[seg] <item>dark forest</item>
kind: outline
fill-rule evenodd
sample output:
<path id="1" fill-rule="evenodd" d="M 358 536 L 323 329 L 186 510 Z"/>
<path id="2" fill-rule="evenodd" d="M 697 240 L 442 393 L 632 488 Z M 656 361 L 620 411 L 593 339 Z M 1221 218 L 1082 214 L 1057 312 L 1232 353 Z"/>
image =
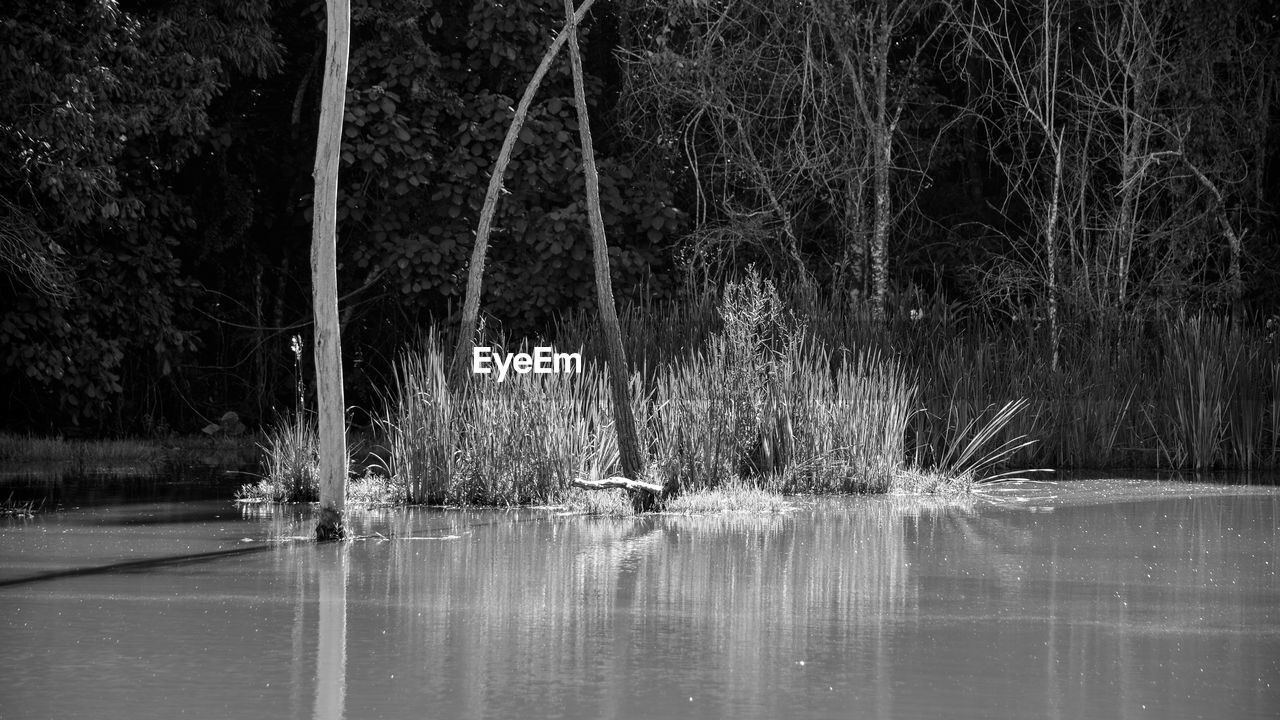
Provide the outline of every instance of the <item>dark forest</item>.
<path id="1" fill-rule="evenodd" d="M 1280 376 L 1270 341 L 1280 312 L 1280 255 L 1277 251 L 1277 113 L 1280 108 L 1280 18 L 1269 2 L 1056 0 L 1041 2 L 657 2 L 630 0 L 595 4 L 581 33 L 614 287 L 624 318 L 653 317 L 629 324 L 628 345 L 639 364 L 667 317 L 693 328 L 725 282 L 759 272 L 816 332 L 858 332 L 923 368 L 922 393 L 946 394 L 987 360 L 1001 367 L 983 399 L 1089 394 L 1118 403 L 1128 390 L 1098 384 L 1132 366 L 1139 407 L 1181 332 L 1220 333 L 1257 357 L 1240 364 L 1231 392 L 1274 387 Z M 172 2 L 17 1 L 0 21 L 0 426 L 9 431 L 104 436 L 191 433 L 232 409 L 255 428 L 294 408 L 310 341 L 310 197 L 324 42 L 324 3 L 206 0 Z M 455 329 L 485 187 L 517 100 L 563 19 L 560 2 L 355 2 L 338 205 L 339 292 L 348 399 L 357 426 L 379 410 L 398 353 L 438 327 Z M 541 84 L 515 148 L 492 229 L 481 309 L 488 329 L 511 337 L 572 335 L 596 304 L 569 59 L 560 56 Z"/>

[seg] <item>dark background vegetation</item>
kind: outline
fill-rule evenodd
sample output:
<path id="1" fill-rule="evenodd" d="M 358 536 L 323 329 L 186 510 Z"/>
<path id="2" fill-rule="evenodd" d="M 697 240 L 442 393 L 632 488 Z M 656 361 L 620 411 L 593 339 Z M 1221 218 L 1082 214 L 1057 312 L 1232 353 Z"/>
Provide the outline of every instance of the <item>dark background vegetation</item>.
<path id="1" fill-rule="evenodd" d="M 837 313 L 865 314 L 872 323 L 945 309 L 995 338 L 1023 334 L 1058 362 L 1115 328 L 1206 310 L 1263 326 L 1280 308 L 1276 218 L 1280 21 L 1271 2 L 1059 0 L 1045 5 L 950 2 L 665 2 L 600 0 L 585 27 L 584 46 L 615 287 L 622 301 L 665 301 L 698 294 L 752 264 L 775 279 L 784 293 Z M 291 341 L 301 335 L 303 372 L 310 357 L 310 192 L 323 47 L 323 3 L 211 0 L 164 2 L 15 0 L 0 23 L 0 429 L 95 434 L 192 432 L 230 409 L 255 425 L 293 407 L 298 369 Z M 349 404 L 375 406 L 396 353 L 431 323 L 454 320 L 486 182 L 519 95 L 564 15 L 561 2 L 355 1 L 339 209 L 340 294 Z M 507 174 L 489 253 L 483 310 L 511 333 L 544 332 L 561 313 L 590 308 L 594 298 L 577 132 L 567 58 L 560 58 L 539 91 Z"/>

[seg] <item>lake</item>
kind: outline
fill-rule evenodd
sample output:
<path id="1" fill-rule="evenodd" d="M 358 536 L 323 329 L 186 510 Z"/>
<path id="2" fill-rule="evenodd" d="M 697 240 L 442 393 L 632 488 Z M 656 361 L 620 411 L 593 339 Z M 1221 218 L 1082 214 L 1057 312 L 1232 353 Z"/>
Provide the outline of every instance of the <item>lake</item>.
<path id="1" fill-rule="evenodd" d="M 385 510 L 354 513 L 349 524 L 363 539 L 321 546 L 306 540 L 315 521 L 310 506 L 239 506 L 226 500 L 99 501 L 0 522 L 0 718 L 383 718 L 424 717 L 649 718 L 1276 718 L 1280 711 L 1280 487 L 1097 478 L 1020 485 L 953 501 L 891 497 L 796 499 L 797 509 L 782 515 L 660 516 L 622 519 L 575 516 L 552 510 Z"/>

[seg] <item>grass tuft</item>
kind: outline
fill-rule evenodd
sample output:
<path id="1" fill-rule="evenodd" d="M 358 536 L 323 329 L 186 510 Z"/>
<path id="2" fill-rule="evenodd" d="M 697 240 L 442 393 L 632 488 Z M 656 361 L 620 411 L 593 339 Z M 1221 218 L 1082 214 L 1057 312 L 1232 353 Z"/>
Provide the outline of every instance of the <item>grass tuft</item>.
<path id="1" fill-rule="evenodd" d="M 887 493 L 901 495 L 905 494 L 920 495 L 947 494 L 958 494 L 971 492 L 975 484 L 973 472 L 963 472 L 959 473 L 934 469 L 924 469 L 917 467 L 905 467 L 894 472 L 887 489 Z"/>
<path id="2" fill-rule="evenodd" d="M 759 514 L 771 514 L 787 512 L 796 508 L 795 504 L 782 495 L 757 487 L 735 482 L 715 489 L 705 489 L 683 494 L 668 501 L 664 508 L 664 512 L 679 514 L 712 514 L 732 512 Z"/>
<path id="3" fill-rule="evenodd" d="M 263 476 L 258 482 L 244 485 L 235 494 L 236 499 L 242 501 L 275 502 L 311 502 L 319 499 L 318 468 L 318 436 L 314 421 L 304 414 L 287 419 L 268 433 L 265 444 L 261 446 L 264 454 Z"/>

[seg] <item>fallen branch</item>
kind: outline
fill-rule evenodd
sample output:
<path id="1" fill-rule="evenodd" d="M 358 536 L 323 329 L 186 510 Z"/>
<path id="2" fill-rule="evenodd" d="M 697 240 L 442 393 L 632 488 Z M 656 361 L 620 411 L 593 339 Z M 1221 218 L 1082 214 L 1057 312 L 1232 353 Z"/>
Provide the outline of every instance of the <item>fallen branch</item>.
<path id="1" fill-rule="evenodd" d="M 619 476 L 592 480 L 576 479 L 572 481 L 570 485 L 588 490 L 596 490 L 621 488 L 631 491 L 645 491 L 657 495 L 661 495 L 664 488 L 660 485 Z"/>

